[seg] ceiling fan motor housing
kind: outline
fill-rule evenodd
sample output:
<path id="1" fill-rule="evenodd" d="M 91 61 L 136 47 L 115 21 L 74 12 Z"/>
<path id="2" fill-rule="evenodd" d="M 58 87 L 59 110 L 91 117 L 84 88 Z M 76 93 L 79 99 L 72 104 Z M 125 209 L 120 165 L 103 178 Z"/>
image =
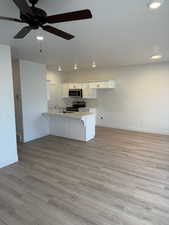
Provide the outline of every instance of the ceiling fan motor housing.
<path id="1" fill-rule="evenodd" d="M 39 0 L 29 0 L 29 1 L 34 7 L 38 2 Z"/>
<path id="2" fill-rule="evenodd" d="M 25 23 L 28 25 L 24 27 L 13 37 L 16 39 L 22 39 L 28 35 L 31 31 L 35 29 L 42 28 L 43 30 L 56 36 L 58 36 L 67 40 L 71 40 L 75 37 L 73 35 L 56 28 L 50 25 L 46 25 L 47 23 L 50 24 L 65 22 L 75 21 L 78 20 L 90 19 L 92 18 L 92 14 L 90 10 L 88 9 L 59 14 L 48 16 L 46 12 L 42 9 L 41 8 L 37 8 L 36 5 L 38 2 L 38 0 L 16 0 L 12 0 L 20 11 L 20 19 L 8 17 L 4 17 L 0 16 L 0 20 L 4 20 L 16 22 L 21 23 Z"/>
<path id="3" fill-rule="evenodd" d="M 47 13 L 43 10 L 39 8 L 33 7 L 32 10 L 34 14 L 34 16 L 27 15 L 23 14 L 20 15 L 21 20 L 26 23 L 27 23 L 34 29 L 38 29 L 38 28 L 46 23 L 46 20 L 45 20 L 47 16 Z"/>

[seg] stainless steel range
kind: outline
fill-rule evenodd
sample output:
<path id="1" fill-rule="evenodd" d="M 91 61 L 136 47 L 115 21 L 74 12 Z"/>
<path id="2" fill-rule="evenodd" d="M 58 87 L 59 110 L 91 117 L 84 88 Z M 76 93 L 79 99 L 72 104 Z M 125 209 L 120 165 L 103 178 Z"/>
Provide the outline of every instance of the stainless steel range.
<path id="1" fill-rule="evenodd" d="M 79 108 L 83 108 L 86 107 L 86 102 L 82 101 L 75 101 L 77 102 L 73 102 L 72 107 L 66 107 L 66 111 L 73 112 L 78 112 L 79 110 Z"/>

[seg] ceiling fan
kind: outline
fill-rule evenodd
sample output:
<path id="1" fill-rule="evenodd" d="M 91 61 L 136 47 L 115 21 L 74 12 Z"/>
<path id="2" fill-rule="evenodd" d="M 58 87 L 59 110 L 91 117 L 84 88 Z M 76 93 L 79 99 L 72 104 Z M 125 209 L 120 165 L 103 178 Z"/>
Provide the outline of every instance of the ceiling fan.
<path id="1" fill-rule="evenodd" d="M 92 17 L 91 11 L 87 9 L 78 11 L 70 12 L 67 13 L 48 16 L 47 15 L 45 11 L 41 9 L 36 7 L 36 3 L 37 4 L 39 0 L 29 0 L 29 1 L 31 5 L 30 7 L 26 0 L 13 0 L 13 1 L 19 9 L 20 11 L 20 19 L 7 17 L 0 17 L 0 20 L 6 20 L 15 22 L 24 23 L 28 24 L 28 26 L 23 27 L 16 35 L 14 38 L 17 39 L 21 39 L 25 37 L 31 30 L 35 30 L 40 28 L 40 27 L 44 30 L 50 33 L 65 39 L 69 40 L 75 37 L 74 36 L 70 34 L 51 26 L 45 24 L 52 24 L 56 23 L 73 21 L 87 19 L 93 18 Z"/>

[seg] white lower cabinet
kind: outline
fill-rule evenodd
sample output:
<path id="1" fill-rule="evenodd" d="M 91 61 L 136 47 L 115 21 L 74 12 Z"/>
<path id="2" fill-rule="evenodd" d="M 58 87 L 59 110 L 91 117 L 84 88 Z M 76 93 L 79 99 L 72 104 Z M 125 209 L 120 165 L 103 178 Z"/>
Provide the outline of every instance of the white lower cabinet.
<path id="1" fill-rule="evenodd" d="M 85 113 L 81 113 L 75 112 L 77 113 L 72 113 L 67 115 L 62 113 L 44 113 L 43 115 L 49 119 L 49 126 L 50 134 L 53 135 L 71 139 L 73 139 L 87 142 L 95 137 L 95 122 L 96 118 L 95 114 Z M 73 131 L 72 133 L 72 129 L 73 127 Z"/>
<path id="2" fill-rule="evenodd" d="M 85 107 L 83 108 L 79 108 L 79 112 L 86 112 L 95 114 L 95 127 L 96 125 L 96 118 L 97 112 L 96 108 L 93 108 Z"/>

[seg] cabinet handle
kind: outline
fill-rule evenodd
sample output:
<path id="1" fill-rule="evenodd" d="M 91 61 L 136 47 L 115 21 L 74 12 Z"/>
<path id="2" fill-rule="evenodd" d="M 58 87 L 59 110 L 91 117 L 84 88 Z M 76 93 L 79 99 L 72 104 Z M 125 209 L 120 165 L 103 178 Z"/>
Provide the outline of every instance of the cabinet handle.
<path id="1" fill-rule="evenodd" d="M 98 83 L 97 85 L 98 89 L 100 86 Z"/>

